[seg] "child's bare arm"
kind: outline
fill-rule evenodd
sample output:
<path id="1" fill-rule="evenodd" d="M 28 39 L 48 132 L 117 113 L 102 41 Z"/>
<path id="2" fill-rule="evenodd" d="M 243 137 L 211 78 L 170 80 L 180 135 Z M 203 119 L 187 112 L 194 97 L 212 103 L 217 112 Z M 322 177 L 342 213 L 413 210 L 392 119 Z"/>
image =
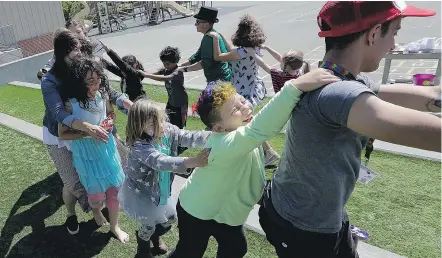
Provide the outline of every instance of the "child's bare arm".
<path id="1" fill-rule="evenodd" d="M 58 129 L 59 139 L 64 140 L 73 140 L 85 137 L 87 134 L 81 131 L 75 130 L 69 127 L 62 124 L 63 123 L 58 123 Z M 70 102 L 68 101 L 64 103 L 65 109 L 68 113 L 72 114 L 72 106 Z"/>
<path id="2" fill-rule="evenodd" d="M 280 53 L 266 45 L 261 45 L 261 48 L 267 50 L 275 59 L 276 60 L 281 63 L 282 63 L 282 55 Z"/>
<path id="3" fill-rule="evenodd" d="M 74 140 L 82 138 L 86 136 L 87 136 L 87 134 L 83 132 L 72 129 L 60 123 L 58 125 L 58 132 L 59 136 L 58 138 L 62 140 Z"/>
<path id="4" fill-rule="evenodd" d="M 259 55 L 255 55 L 255 58 L 259 66 L 268 73 L 270 74 L 271 70 L 271 68 L 268 64 L 267 65 L 264 61 Z"/>
<path id="5" fill-rule="evenodd" d="M 219 33 L 219 34 L 224 42 L 227 50 L 229 53 L 234 47 L 233 43 L 228 39 L 225 38 L 223 34 Z"/>
<path id="6" fill-rule="evenodd" d="M 173 78 L 174 74 L 166 75 L 161 75 L 150 73 L 149 73 L 142 71 L 138 71 L 146 78 L 147 78 L 158 81 L 167 81 Z"/>
<path id="7" fill-rule="evenodd" d="M 241 56 L 236 52 L 238 51 L 230 50 L 231 51 L 225 53 L 221 53 L 219 41 L 219 37 L 218 33 L 214 32 L 211 32 L 207 34 L 208 36 L 212 37 L 213 45 L 213 57 L 215 61 L 232 61 L 236 60 L 241 59 Z"/>

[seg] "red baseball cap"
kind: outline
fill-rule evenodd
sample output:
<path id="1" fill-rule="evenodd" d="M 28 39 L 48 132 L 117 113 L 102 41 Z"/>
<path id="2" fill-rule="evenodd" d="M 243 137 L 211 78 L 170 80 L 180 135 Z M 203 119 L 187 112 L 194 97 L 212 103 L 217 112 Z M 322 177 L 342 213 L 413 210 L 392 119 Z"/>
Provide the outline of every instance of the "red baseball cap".
<path id="1" fill-rule="evenodd" d="M 426 17 L 436 15 L 435 11 L 418 8 L 408 5 L 403 1 L 328 1 L 320 11 L 317 17 L 318 26 L 322 30 L 317 34 L 321 37 L 338 37 L 362 31 L 370 28 L 375 25 L 388 21 L 400 16 Z M 324 22 L 331 28 L 327 30 L 322 27 Z"/>

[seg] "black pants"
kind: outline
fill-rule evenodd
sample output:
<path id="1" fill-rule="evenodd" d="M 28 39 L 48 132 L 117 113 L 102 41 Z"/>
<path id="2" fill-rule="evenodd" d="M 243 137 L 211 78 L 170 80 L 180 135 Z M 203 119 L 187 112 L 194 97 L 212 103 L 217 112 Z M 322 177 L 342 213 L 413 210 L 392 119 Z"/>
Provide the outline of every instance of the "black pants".
<path id="1" fill-rule="evenodd" d="M 179 240 L 174 252 L 170 254 L 169 258 L 199 258 L 203 256 L 208 244 L 209 239 L 212 235 L 218 243 L 217 258 L 242 258 L 247 252 L 247 244 L 244 232 L 243 226 L 231 226 L 217 222 L 213 220 L 201 220 L 192 216 L 185 211 L 178 201 L 177 208 L 178 222 L 179 236 Z"/>
<path id="2" fill-rule="evenodd" d="M 167 103 L 166 107 L 166 111 L 167 111 L 169 117 L 170 123 L 182 129 L 187 126 L 186 125 L 187 119 L 188 105 L 186 104 L 180 107 L 175 107 Z"/>
<path id="3" fill-rule="evenodd" d="M 292 224 L 281 217 L 274 208 L 270 196 L 270 191 L 268 188 L 264 197 L 263 204 L 260 208 L 259 212 L 260 224 L 266 235 L 267 240 L 273 245 L 279 258 L 284 258 L 288 257 L 293 258 L 359 258 L 356 249 L 356 244 L 351 235 L 350 226 L 348 221 L 342 223 L 342 228 L 339 232 L 329 234 L 306 231 L 296 228 Z"/>
<path id="4" fill-rule="evenodd" d="M 186 125 L 187 119 L 188 105 L 186 104 L 180 107 L 175 107 L 167 103 L 166 108 L 168 115 L 170 121 L 169 122 L 174 125 L 183 130 Z M 178 155 L 179 155 L 184 152 L 184 151 L 188 149 L 185 147 L 181 147 L 181 145 L 178 149 Z"/>

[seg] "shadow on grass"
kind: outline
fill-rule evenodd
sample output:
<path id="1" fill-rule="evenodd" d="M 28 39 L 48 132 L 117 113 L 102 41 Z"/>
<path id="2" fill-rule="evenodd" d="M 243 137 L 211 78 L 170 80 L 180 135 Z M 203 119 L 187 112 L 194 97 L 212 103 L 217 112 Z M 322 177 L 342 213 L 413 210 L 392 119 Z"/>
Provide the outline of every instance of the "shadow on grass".
<path id="1" fill-rule="evenodd" d="M 46 227 L 44 221 L 55 213 L 63 204 L 61 193 L 62 193 L 62 183 L 57 173 L 55 173 L 45 179 L 29 187 L 24 191 L 12 208 L 1 232 L 0 245 L 0 257 L 91 257 L 100 253 L 110 240 L 112 234 L 96 232 L 97 226 L 93 219 L 80 223 L 80 232 L 74 236 L 69 235 L 64 225 Z M 11 248 L 14 237 L 22 231 L 26 227 L 31 227 L 33 232 L 23 237 Z M 20 213 L 17 213 L 21 208 L 32 204 L 30 208 Z"/>

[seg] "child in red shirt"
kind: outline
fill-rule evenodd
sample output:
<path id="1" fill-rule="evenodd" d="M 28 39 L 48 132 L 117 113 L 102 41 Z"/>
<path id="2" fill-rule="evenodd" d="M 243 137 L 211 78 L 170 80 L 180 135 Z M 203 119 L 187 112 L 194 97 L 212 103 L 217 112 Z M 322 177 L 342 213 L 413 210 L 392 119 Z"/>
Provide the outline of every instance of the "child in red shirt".
<path id="1" fill-rule="evenodd" d="M 309 72 L 310 71 L 310 67 L 309 63 L 304 60 L 302 52 L 294 51 L 290 51 L 283 55 L 280 54 L 276 51 L 265 45 L 261 45 L 261 49 L 267 50 L 276 60 L 280 62 L 281 69 L 276 68 L 272 68 L 264 63 L 261 66 L 264 70 L 270 74 L 272 80 L 273 88 L 275 93 L 279 92 L 284 83 L 289 80 L 298 78 L 300 76 Z"/>

